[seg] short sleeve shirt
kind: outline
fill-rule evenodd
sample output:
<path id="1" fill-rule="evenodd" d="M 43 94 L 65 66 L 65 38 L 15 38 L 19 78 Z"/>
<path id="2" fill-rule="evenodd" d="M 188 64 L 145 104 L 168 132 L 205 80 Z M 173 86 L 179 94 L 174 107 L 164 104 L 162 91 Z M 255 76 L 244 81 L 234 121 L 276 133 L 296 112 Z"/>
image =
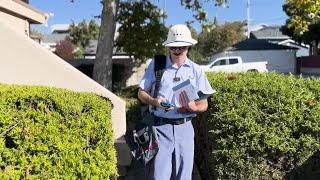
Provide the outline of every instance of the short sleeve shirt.
<path id="1" fill-rule="evenodd" d="M 179 68 L 173 65 L 170 58 L 168 56 L 166 59 L 166 66 L 160 82 L 160 84 L 158 96 L 161 96 L 167 100 L 172 104 L 176 105 L 173 95 L 173 90 L 172 88 L 181 83 L 189 79 L 191 84 L 197 92 L 200 92 L 205 95 L 210 95 L 215 92 L 212 88 L 202 68 L 191 60 L 187 58 L 183 64 Z M 154 73 L 154 60 L 152 60 L 149 65 L 139 85 L 140 88 L 148 92 L 150 92 L 156 81 Z M 179 113 L 176 108 L 170 111 L 166 111 L 160 108 L 156 108 L 153 113 L 158 117 L 171 118 L 177 118 L 194 117 L 197 115 L 194 113 Z"/>

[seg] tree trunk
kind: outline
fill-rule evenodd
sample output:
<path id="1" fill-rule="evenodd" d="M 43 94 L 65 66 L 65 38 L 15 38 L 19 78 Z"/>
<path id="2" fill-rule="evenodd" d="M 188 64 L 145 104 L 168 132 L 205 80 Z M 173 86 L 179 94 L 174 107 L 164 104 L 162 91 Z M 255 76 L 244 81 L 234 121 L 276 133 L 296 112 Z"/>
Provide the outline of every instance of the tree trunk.
<path id="1" fill-rule="evenodd" d="M 310 46 L 309 51 L 309 55 L 316 56 L 318 55 L 319 49 L 319 41 L 318 40 L 314 40 L 308 45 Z"/>
<path id="2" fill-rule="evenodd" d="M 316 56 L 319 55 L 319 40 L 316 40 L 315 47 L 315 54 Z"/>
<path id="3" fill-rule="evenodd" d="M 110 90 L 112 89 L 112 59 L 113 51 L 114 37 L 116 25 L 116 16 L 117 0 L 103 0 L 103 7 L 101 15 L 101 22 L 100 31 L 97 48 L 96 58 L 94 62 L 93 75 L 93 79 L 100 84 L 106 88 Z"/>

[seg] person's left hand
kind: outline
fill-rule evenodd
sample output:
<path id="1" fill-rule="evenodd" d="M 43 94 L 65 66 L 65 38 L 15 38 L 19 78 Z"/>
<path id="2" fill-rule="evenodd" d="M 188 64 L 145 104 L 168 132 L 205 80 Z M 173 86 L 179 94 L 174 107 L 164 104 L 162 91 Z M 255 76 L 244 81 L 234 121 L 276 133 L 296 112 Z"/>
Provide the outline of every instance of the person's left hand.
<path id="1" fill-rule="evenodd" d="M 190 112 L 196 112 L 197 110 L 198 109 L 196 104 L 194 100 L 190 101 L 185 91 L 182 91 L 179 96 L 179 101 L 182 107 L 183 108 L 179 108 L 178 110 L 180 113 L 184 113 L 189 111 Z"/>

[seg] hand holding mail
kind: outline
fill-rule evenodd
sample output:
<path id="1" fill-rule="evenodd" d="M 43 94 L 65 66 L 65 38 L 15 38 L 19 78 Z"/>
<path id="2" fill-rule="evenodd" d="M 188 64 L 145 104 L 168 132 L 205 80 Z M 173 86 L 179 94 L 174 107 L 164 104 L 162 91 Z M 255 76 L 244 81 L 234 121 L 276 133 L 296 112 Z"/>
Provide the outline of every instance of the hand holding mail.
<path id="1" fill-rule="evenodd" d="M 176 106 L 178 107 L 182 107 L 189 103 L 189 101 L 193 101 L 199 99 L 199 97 L 189 79 L 179 84 L 172 88 L 173 90 L 174 101 Z M 185 104 L 180 104 L 183 103 Z M 193 106 L 192 104 L 191 107 Z M 191 109 L 193 109 L 192 107 Z M 184 99 L 181 99 L 182 98 Z"/>
<path id="2" fill-rule="evenodd" d="M 181 106 L 178 110 L 178 112 L 183 113 L 190 112 L 194 112 L 198 109 L 197 108 L 196 104 L 194 100 L 189 100 L 188 96 L 187 95 L 186 91 L 182 90 L 179 96 L 179 102 L 182 107 Z"/>

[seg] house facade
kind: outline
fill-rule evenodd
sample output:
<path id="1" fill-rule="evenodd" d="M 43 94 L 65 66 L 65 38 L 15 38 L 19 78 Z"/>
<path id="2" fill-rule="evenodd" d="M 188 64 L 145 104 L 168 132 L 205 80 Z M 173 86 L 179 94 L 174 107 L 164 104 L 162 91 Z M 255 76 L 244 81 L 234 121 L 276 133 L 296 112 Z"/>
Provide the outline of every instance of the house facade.
<path id="1" fill-rule="evenodd" d="M 67 37 L 69 37 L 69 32 L 70 32 L 69 28 L 69 24 L 56 24 L 51 27 L 52 32 L 51 34 L 47 34 L 43 35 L 42 39 L 40 40 L 40 44 L 47 49 L 52 52 L 54 52 L 56 51 L 56 47 L 58 43 L 62 41 Z"/>
<path id="2" fill-rule="evenodd" d="M 224 51 L 213 56 L 212 59 L 215 59 L 219 57 L 228 56 L 241 56 L 244 62 L 252 62 L 267 61 L 268 63 L 267 68 L 269 72 L 273 71 L 281 73 L 296 73 L 297 69 L 296 60 L 296 54 L 297 48 L 286 46 L 271 43 L 266 40 L 260 39 L 249 39 L 238 43 Z"/>
<path id="3" fill-rule="evenodd" d="M 138 61 L 132 55 L 128 55 L 127 53 L 119 51 L 115 48 L 113 50 L 113 54 L 112 58 L 113 62 L 113 82 L 117 85 L 124 87 L 135 85 L 137 85 L 141 79 L 145 71 L 146 63 L 141 64 L 135 61 Z M 76 59 L 68 62 L 81 71 L 86 74 L 90 77 L 92 77 L 92 73 L 94 62 L 95 57 L 96 59 L 96 55 L 98 40 L 90 40 L 88 45 L 85 49 L 84 54 L 84 59 Z"/>
<path id="4" fill-rule="evenodd" d="M 309 46 L 307 45 L 298 43 L 293 40 L 288 36 L 283 34 L 280 30 L 280 27 L 278 26 L 264 26 L 250 33 L 250 39 L 256 39 L 265 40 L 272 43 L 285 46 L 297 48 L 296 55 L 296 57 L 307 56 L 309 55 Z"/>

